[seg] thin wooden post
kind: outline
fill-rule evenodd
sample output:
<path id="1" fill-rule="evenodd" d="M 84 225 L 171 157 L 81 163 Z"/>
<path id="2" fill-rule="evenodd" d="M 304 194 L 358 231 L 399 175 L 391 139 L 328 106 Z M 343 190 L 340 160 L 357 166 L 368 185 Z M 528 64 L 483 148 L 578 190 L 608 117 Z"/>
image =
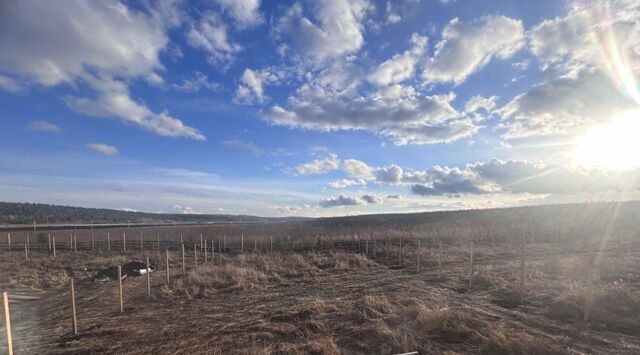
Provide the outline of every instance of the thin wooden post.
<path id="1" fill-rule="evenodd" d="M 203 236 L 204 235 L 200 234 L 200 248 L 202 252 L 203 249 Z"/>
<path id="2" fill-rule="evenodd" d="M 110 235 L 109 231 L 107 234 L 107 250 L 110 251 L 111 251 Z"/>
<path id="3" fill-rule="evenodd" d="M 439 277 L 440 276 L 442 276 L 442 242 L 440 242 L 439 245 L 438 262 Z"/>
<path id="4" fill-rule="evenodd" d="M 222 250 L 222 242 L 219 234 L 218 241 L 218 250 L 221 254 Z"/>
<path id="5" fill-rule="evenodd" d="M 194 265 L 196 269 L 198 267 L 197 252 L 197 245 L 198 244 L 194 243 Z"/>
<path id="6" fill-rule="evenodd" d="M 211 243 L 211 261 L 214 262 L 215 260 L 215 242 L 212 238 Z M 220 238 L 218 241 L 220 242 Z M 220 253 L 220 249 L 218 249 L 219 251 Z"/>
<path id="7" fill-rule="evenodd" d="M 242 233 L 241 235 L 241 253 L 245 252 L 244 251 L 244 238 Z"/>
<path id="8" fill-rule="evenodd" d="M 185 256 L 185 251 L 184 244 L 181 244 L 182 254 L 182 273 L 183 275 L 186 274 Z"/>
<path id="9" fill-rule="evenodd" d="M 95 251 L 95 232 L 93 230 L 93 226 L 91 226 L 91 231 L 92 235 L 91 237 L 92 247 L 92 251 Z"/>
<path id="10" fill-rule="evenodd" d="M 474 264 L 473 266 L 474 258 L 474 244 L 473 239 L 470 244 L 470 259 L 469 278 L 469 288 L 472 288 L 473 277 L 474 269 Z"/>
<path id="11" fill-rule="evenodd" d="M 52 246 L 53 258 L 56 258 L 56 241 L 55 237 L 56 236 L 52 237 Z"/>
<path id="12" fill-rule="evenodd" d="M 207 253 L 208 253 L 207 246 L 207 241 L 205 238 L 204 243 L 204 263 L 207 263 L 208 262 L 208 258 Z"/>
<path id="13" fill-rule="evenodd" d="M 140 250 L 144 250 L 143 241 L 143 234 L 141 231 L 140 236 Z"/>
<path id="14" fill-rule="evenodd" d="M 181 232 L 180 237 L 180 243 L 183 244 L 183 235 Z"/>
<path id="15" fill-rule="evenodd" d="M 4 291 L 3 293 L 3 297 L 4 321 L 6 334 L 7 346 L 7 351 L 8 355 L 13 355 L 13 348 L 11 328 L 9 301 L 8 292 Z"/>
<path id="16" fill-rule="evenodd" d="M 48 233 L 48 249 L 50 252 L 52 248 L 51 241 L 51 235 L 52 234 Z"/>
<path id="17" fill-rule="evenodd" d="M 123 233 L 123 251 L 126 251 L 126 233 Z"/>
<path id="18" fill-rule="evenodd" d="M 30 249 L 30 236 L 28 232 L 26 235 L 26 240 L 27 248 Z"/>
<path id="19" fill-rule="evenodd" d="M 416 253 L 417 257 L 417 272 L 420 272 L 420 258 L 421 260 L 420 253 L 420 240 L 418 240 L 417 243 L 417 249 Z"/>
<path id="20" fill-rule="evenodd" d="M 77 336 L 78 332 L 78 328 L 77 323 L 76 312 L 75 293 L 74 280 L 72 277 L 70 280 L 70 298 L 72 314 L 72 334 Z"/>
<path id="21" fill-rule="evenodd" d="M 386 240 L 385 257 L 385 264 L 389 265 L 388 264 L 389 250 L 390 245 L 389 241 L 389 237 L 387 236 Z"/>
<path id="22" fill-rule="evenodd" d="M 120 312 L 124 312 L 123 297 L 122 277 L 122 272 L 121 265 L 118 265 L 118 276 L 119 292 L 119 296 Z"/>
<path id="23" fill-rule="evenodd" d="M 227 234 L 223 235 L 223 251 L 226 251 L 226 235 Z"/>
<path id="24" fill-rule="evenodd" d="M 151 291 L 150 274 L 149 257 L 146 257 L 146 265 L 147 283 L 147 295 L 150 299 L 151 295 Z"/>
<path id="25" fill-rule="evenodd" d="M 270 252 L 274 251 L 273 250 L 273 237 L 274 236 L 270 235 Z"/>
<path id="26" fill-rule="evenodd" d="M 376 238 L 373 238 L 373 257 L 375 260 L 376 254 Z"/>
<path id="27" fill-rule="evenodd" d="M 73 237 L 74 253 L 77 253 L 77 234 L 74 234 Z"/>
<path id="28" fill-rule="evenodd" d="M 26 239 L 24 243 L 24 248 L 25 260 L 28 260 L 29 259 L 28 252 L 28 245 L 26 241 Z"/>
<path id="29" fill-rule="evenodd" d="M 159 234 L 157 234 L 157 239 L 156 248 L 159 255 L 160 252 L 160 241 Z"/>
<path id="30" fill-rule="evenodd" d="M 169 255 L 169 251 L 170 250 L 166 249 L 166 281 L 167 285 L 169 284 L 170 280 L 169 275 L 170 277 L 170 270 Z"/>
<path id="31" fill-rule="evenodd" d="M 365 240 L 365 253 L 367 254 L 365 254 L 368 258 L 369 252 L 369 240 L 367 240 L 369 239 Z"/>
<path id="32" fill-rule="evenodd" d="M 403 239 L 400 239 L 399 254 L 399 265 L 402 266 L 403 250 Z"/>
<path id="33" fill-rule="evenodd" d="M 253 252 L 256 253 L 257 251 L 257 239 L 258 238 L 254 237 L 254 245 Z"/>
<path id="34" fill-rule="evenodd" d="M 520 282 L 519 286 L 521 299 L 521 304 L 524 304 L 524 295 L 525 293 L 524 289 L 525 285 L 525 251 L 524 253 L 525 248 L 524 243 L 521 248 L 520 257 Z"/>
<path id="35" fill-rule="evenodd" d="M 73 233 L 70 233 L 69 236 L 69 250 L 72 251 L 73 251 Z"/>
<path id="36" fill-rule="evenodd" d="M 11 251 L 11 234 L 9 233 L 7 233 L 7 238 L 8 250 Z"/>

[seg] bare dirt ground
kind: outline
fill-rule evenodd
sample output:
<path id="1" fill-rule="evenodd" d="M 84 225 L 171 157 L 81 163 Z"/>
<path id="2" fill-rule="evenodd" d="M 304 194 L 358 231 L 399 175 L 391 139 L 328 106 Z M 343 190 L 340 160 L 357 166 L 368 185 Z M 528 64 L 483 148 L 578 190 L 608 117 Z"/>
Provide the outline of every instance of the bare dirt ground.
<path id="1" fill-rule="evenodd" d="M 469 282 L 470 268 L 468 250 L 463 246 L 446 246 L 442 255 L 442 272 L 438 267 L 438 249 L 420 249 L 420 272 L 416 263 L 416 249 L 408 246 L 403 252 L 403 265 L 399 265 L 399 249 L 393 249 L 386 255 L 383 246 L 377 246 L 376 256 L 342 252 L 330 252 L 216 255 L 216 259 L 205 264 L 201 254 L 198 268 L 193 267 L 193 253 L 187 254 L 188 272 L 181 276 L 181 256 L 177 253 L 171 253 L 171 282 L 166 285 L 163 257 L 151 251 L 115 255 L 61 251 L 56 259 L 43 252 L 32 252 L 29 261 L 18 251 L 0 253 L 0 289 L 16 294 L 39 296 L 39 300 L 11 302 L 11 312 L 15 354 L 80 354 L 97 353 L 130 354 L 230 354 L 306 353 L 323 354 L 389 354 L 413 351 L 421 353 L 527 354 L 640 353 L 640 252 L 629 245 L 595 252 L 577 247 L 560 249 L 547 245 L 527 247 L 523 306 L 520 290 L 520 253 L 516 250 L 475 247 L 472 286 Z M 147 297 L 146 279 L 142 277 L 124 279 L 124 312 L 120 314 L 117 282 L 98 284 L 92 282 L 96 270 L 131 260 L 143 260 L 147 255 L 160 267 L 151 276 L 151 298 Z M 69 280 L 75 278 L 79 334 L 71 337 Z M 584 302 L 590 305 L 589 321 L 584 321 Z M 0 353 L 6 350 L 4 336 L 0 336 Z M 589 282 L 585 275 L 592 275 L 594 282 Z"/>

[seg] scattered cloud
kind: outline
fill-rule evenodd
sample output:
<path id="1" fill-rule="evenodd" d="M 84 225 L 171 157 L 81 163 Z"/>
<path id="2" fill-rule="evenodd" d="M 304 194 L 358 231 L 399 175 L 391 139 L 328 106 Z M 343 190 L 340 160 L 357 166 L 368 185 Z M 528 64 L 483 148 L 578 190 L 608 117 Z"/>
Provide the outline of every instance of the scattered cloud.
<path id="1" fill-rule="evenodd" d="M 314 175 L 323 174 L 335 170 L 339 169 L 340 165 L 340 159 L 334 154 L 329 154 L 326 158 L 322 159 L 318 159 L 302 164 L 298 165 L 291 169 L 285 170 L 296 175 Z"/>
<path id="2" fill-rule="evenodd" d="M 386 86 L 392 84 L 399 83 L 414 76 L 415 67 L 423 56 L 426 50 L 428 41 L 426 37 L 414 33 L 411 38 L 412 48 L 401 54 L 396 54 L 390 59 L 382 63 L 368 76 L 368 80 L 372 83 L 379 86 Z"/>
<path id="3" fill-rule="evenodd" d="M 364 162 L 354 159 L 346 159 L 343 163 L 343 169 L 350 177 L 354 177 L 358 178 L 365 179 L 370 177 L 372 172 L 372 168 Z"/>
<path id="4" fill-rule="evenodd" d="M 319 201 L 320 206 L 326 208 L 332 207 L 347 206 L 364 205 L 366 202 L 361 198 L 343 195 L 339 195 L 338 197 L 330 197 Z"/>
<path id="5" fill-rule="evenodd" d="M 187 42 L 192 46 L 204 50 L 208 55 L 208 60 L 211 64 L 219 66 L 223 69 L 227 68 L 230 62 L 234 60 L 236 54 L 243 48 L 230 40 L 227 31 L 227 27 L 218 14 L 211 12 L 205 12 L 198 21 L 194 21 L 190 23 L 190 28 L 187 34 Z"/>
<path id="6" fill-rule="evenodd" d="M 246 142 L 233 139 L 228 140 L 224 140 L 220 141 L 221 144 L 229 148 L 239 150 L 247 151 L 252 153 L 255 155 L 261 155 L 265 154 L 265 150 L 259 146 L 251 142 Z"/>
<path id="7" fill-rule="evenodd" d="M 37 131 L 53 133 L 60 133 L 61 129 L 56 125 L 52 123 L 44 121 L 34 121 L 29 123 L 26 127 L 28 130 L 33 131 Z"/>
<path id="8" fill-rule="evenodd" d="M 264 103 L 270 99 L 264 92 L 264 85 L 278 85 L 289 75 L 285 70 L 272 67 L 259 70 L 245 69 L 239 80 L 240 84 L 238 85 L 234 99 L 234 102 L 244 104 Z"/>
<path id="9" fill-rule="evenodd" d="M 383 199 L 380 197 L 376 195 L 372 194 L 365 194 L 367 195 L 363 195 L 361 198 L 369 204 L 381 204 L 383 203 Z"/>
<path id="10" fill-rule="evenodd" d="M 465 113 L 471 113 L 475 112 L 479 110 L 483 110 L 486 112 L 491 112 L 495 107 L 498 96 L 484 97 L 480 95 L 476 95 L 467 101 L 465 105 Z"/>
<path id="11" fill-rule="evenodd" d="M 180 205 L 178 204 L 174 204 L 171 209 L 176 212 L 178 213 L 185 214 L 199 214 L 193 207 Z"/>
<path id="12" fill-rule="evenodd" d="M 91 143 L 86 145 L 86 147 L 90 149 L 105 155 L 115 155 L 119 153 L 118 149 L 114 146 L 101 143 Z"/>
<path id="13" fill-rule="evenodd" d="M 210 80 L 206 75 L 196 70 L 191 76 L 184 78 L 181 82 L 172 84 L 172 87 L 176 90 L 181 92 L 190 93 L 196 93 L 202 90 L 206 90 L 213 91 L 219 90 L 222 86 L 221 84 Z"/>
<path id="14" fill-rule="evenodd" d="M 250 28 L 264 23 L 264 19 L 259 10 L 261 0 L 212 0 L 220 6 L 227 15 L 233 19 L 236 26 L 240 29 Z"/>
<path id="15" fill-rule="evenodd" d="M 362 186 L 366 185 L 366 181 L 363 179 L 340 179 L 329 183 L 329 186 L 333 188 L 344 188 L 354 186 Z"/>

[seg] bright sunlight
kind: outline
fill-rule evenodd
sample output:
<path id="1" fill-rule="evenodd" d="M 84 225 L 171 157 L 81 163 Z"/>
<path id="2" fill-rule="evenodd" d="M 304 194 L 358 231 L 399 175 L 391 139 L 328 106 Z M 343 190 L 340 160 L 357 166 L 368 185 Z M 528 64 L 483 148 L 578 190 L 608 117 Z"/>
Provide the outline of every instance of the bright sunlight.
<path id="1" fill-rule="evenodd" d="M 590 167 L 598 167 L 621 170 L 626 170 L 640 166 L 640 111 L 634 111 L 621 116 L 606 124 L 595 127 L 588 131 L 578 142 L 575 153 L 575 160 L 577 164 Z"/>

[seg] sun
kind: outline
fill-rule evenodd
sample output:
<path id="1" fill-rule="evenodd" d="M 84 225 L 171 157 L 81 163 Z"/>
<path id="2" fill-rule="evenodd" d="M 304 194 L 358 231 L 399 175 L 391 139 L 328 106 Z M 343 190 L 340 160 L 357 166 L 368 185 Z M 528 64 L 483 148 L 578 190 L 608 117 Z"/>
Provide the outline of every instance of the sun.
<path id="1" fill-rule="evenodd" d="M 608 123 L 593 128 L 580 138 L 577 144 L 574 157 L 576 164 L 588 167 L 597 167 L 615 170 L 629 170 L 640 166 L 640 111 L 633 111 L 620 116 Z"/>

